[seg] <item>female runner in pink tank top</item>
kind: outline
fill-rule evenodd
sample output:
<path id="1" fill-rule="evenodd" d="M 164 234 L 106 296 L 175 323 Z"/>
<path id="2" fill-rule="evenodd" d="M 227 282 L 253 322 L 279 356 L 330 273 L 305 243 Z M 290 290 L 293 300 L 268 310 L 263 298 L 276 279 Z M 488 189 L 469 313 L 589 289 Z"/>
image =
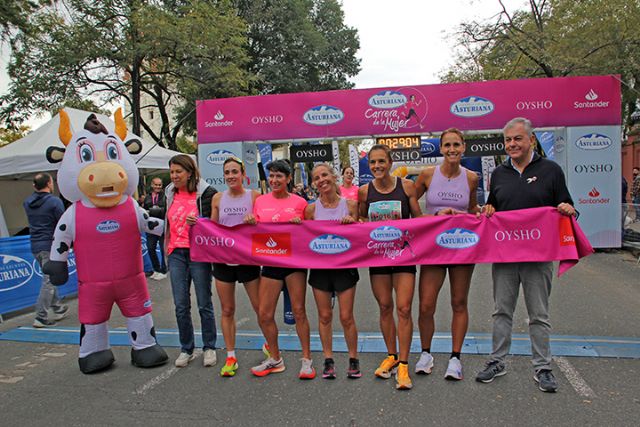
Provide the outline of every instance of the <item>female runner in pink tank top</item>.
<path id="1" fill-rule="evenodd" d="M 467 299 L 474 265 L 423 265 L 420 270 L 419 289 L 419 317 L 418 322 L 421 340 L 422 352 L 414 371 L 419 374 L 430 374 L 433 367 L 433 358 L 431 354 L 431 344 L 435 329 L 434 316 L 438 296 L 448 269 L 451 293 L 452 321 L 452 350 L 445 378 L 451 380 L 459 380 L 463 378 L 460 354 L 468 325 Z M 419 199 L 426 191 L 426 213 L 433 215 L 451 215 L 480 212 L 480 208 L 477 204 L 476 192 L 479 180 L 477 174 L 461 166 L 461 159 L 466 148 L 462 133 L 457 129 L 451 128 L 444 131 L 440 138 L 440 151 L 444 158 L 442 165 L 429 167 L 422 171 L 416 182 L 417 195 Z"/>
<path id="2" fill-rule="evenodd" d="M 348 166 L 343 169 L 342 174 L 342 178 L 343 182 L 340 188 L 340 195 L 345 198 L 353 200 L 357 202 L 358 200 L 358 193 L 359 187 L 353 184 L 354 178 L 355 177 L 354 170 L 351 166 Z"/>
<path id="3" fill-rule="evenodd" d="M 214 262 L 213 267 L 216 289 L 220 301 L 222 314 L 221 321 L 223 335 L 227 352 L 227 357 L 225 363 L 220 372 L 221 376 L 234 376 L 238 368 L 237 358 L 235 352 L 236 323 L 234 317 L 236 305 L 235 300 L 235 283 L 240 282 L 244 283 L 245 290 L 254 311 L 258 313 L 258 289 L 260 274 L 260 266 L 246 265 L 228 265 Z M 243 183 L 246 178 L 245 168 L 242 162 L 233 156 L 224 161 L 223 166 L 224 178 L 228 188 L 226 191 L 215 194 L 212 200 L 211 215 L 211 220 L 220 224 L 230 227 L 248 222 L 253 210 L 253 205 L 256 199 L 260 195 L 257 191 L 243 188 Z"/>
<path id="4" fill-rule="evenodd" d="M 353 311 L 355 292 L 359 277 L 357 268 L 345 269 L 310 269 L 309 283 L 312 288 L 318 311 L 319 333 L 325 359 L 322 376 L 326 379 L 334 379 L 336 375 L 332 347 L 332 319 L 333 315 L 332 302 L 332 295 L 337 295 L 339 304 L 340 316 L 349 355 L 349 366 L 346 373 L 349 378 L 357 378 L 361 377 L 358 358 L 357 343 L 358 336 Z M 333 168 L 327 164 L 322 163 L 315 166 L 311 173 L 312 181 L 319 193 L 319 197 L 315 203 L 307 206 L 305 213 L 305 220 L 327 220 L 339 222 L 343 224 L 350 224 L 358 221 L 357 202 L 343 197 L 338 192 L 337 177 Z"/>

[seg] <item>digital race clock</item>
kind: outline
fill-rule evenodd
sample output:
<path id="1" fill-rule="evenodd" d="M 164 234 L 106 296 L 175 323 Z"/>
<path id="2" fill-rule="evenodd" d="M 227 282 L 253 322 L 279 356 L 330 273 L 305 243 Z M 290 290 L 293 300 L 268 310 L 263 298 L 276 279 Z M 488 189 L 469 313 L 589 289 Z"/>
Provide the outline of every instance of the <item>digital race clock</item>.
<path id="1" fill-rule="evenodd" d="M 391 150 L 402 149 L 420 149 L 421 145 L 421 141 L 420 136 L 394 136 L 390 137 L 376 137 L 376 144 L 387 145 Z"/>

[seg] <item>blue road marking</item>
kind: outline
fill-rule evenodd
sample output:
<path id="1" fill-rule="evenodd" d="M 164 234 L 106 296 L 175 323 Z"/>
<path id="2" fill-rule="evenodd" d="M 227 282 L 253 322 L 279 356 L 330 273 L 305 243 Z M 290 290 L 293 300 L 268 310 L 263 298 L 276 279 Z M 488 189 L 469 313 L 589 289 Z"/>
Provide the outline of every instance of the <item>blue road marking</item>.
<path id="1" fill-rule="evenodd" d="M 550 339 L 552 352 L 556 356 L 599 357 L 610 357 L 640 359 L 640 338 L 630 337 L 601 337 L 552 335 Z M 31 327 L 19 327 L 0 334 L 0 341 L 30 342 L 56 344 L 79 344 L 79 327 L 58 327 L 38 329 Z M 462 353 L 467 354 L 487 355 L 491 349 L 491 334 L 468 333 L 465 339 Z M 386 349 L 381 333 L 359 332 L 358 351 L 364 353 L 385 353 Z M 260 331 L 237 331 L 236 348 L 240 350 L 260 350 L 264 341 Z M 178 332 L 174 329 L 156 329 L 156 336 L 160 344 L 165 347 L 179 347 Z M 528 335 L 514 334 L 512 339 L 511 354 L 518 355 L 531 355 Z M 435 333 L 432 343 L 432 353 L 449 353 L 451 349 L 451 336 L 447 333 Z M 279 336 L 280 349 L 288 351 L 300 351 L 300 346 L 295 332 L 281 332 Z M 130 346 L 126 329 L 117 328 L 109 331 L 110 344 L 114 346 Z M 334 352 L 346 352 L 347 348 L 342 333 L 335 333 L 333 347 Z M 321 343 L 317 333 L 311 333 L 311 351 L 321 351 Z M 414 334 L 411 350 L 414 354 L 420 352 L 419 334 Z M 196 332 L 196 346 L 201 348 L 202 344 L 200 333 Z M 223 344 L 223 338 L 219 333 L 218 342 Z"/>

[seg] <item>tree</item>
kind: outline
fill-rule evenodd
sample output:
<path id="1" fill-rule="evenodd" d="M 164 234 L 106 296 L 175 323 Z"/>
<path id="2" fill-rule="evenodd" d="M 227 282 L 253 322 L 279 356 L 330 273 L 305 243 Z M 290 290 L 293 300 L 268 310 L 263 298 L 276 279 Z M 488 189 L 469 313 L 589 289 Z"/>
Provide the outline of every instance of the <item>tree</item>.
<path id="1" fill-rule="evenodd" d="M 344 89 L 354 87 L 348 79 L 358 73 L 360 60 L 355 56 L 360 46 L 356 29 L 344 25 L 344 16 L 340 4 L 335 0 L 236 0 L 240 14 L 249 24 L 249 39 L 248 50 L 251 58 L 250 69 L 257 77 L 252 89 L 263 94 Z"/>
<path id="2" fill-rule="evenodd" d="M 52 1 L 20 0 L 4 0 L 0 5 L 0 39 L 4 40 L 10 33 L 14 29 L 24 31 L 30 31 L 31 28 L 28 21 L 29 15 L 37 10 L 42 6 L 49 5 Z"/>
<path id="3" fill-rule="evenodd" d="M 0 116 L 7 123 L 18 123 L 34 113 L 45 111 L 70 99 L 96 99 L 100 106 L 124 100 L 131 112 L 134 133 L 139 133 L 142 127 L 155 141 L 176 150 L 176 139 L 184 122 L 183 117 L 170 117 L 171 106 L 190 103 L 191 109 L 186 113 L 193 114 L 194 100 L 201 95 L 234 96 L 247 93 L 250 77 L 246 69 L 246 27 L 229 0 L 212 1 L 166 2 L 135 0 L 106 0 L 99 2 L 80 0 L 66 0 L 64 10 L 50 9 L 33 16 L 34 26 L 43 30 L 36 34 L 20 31 L 13 39 L 15 47 L 9 67 L 11 82 L 8 94 L 0 98 L 2 105 Z M 157 107 L 163 123 L 161 133 L 157 135 L 141 115 L 142 109 Z M 153 105 L 141 105 L 141 93 L 147 94 Z"/>
<path id="4" fill-rule="evenodd" d="M 0 147 L 7 145 L 26 136 L 31 130 L 30 126 L 25 125 L 21 125 L 16 129 L 9 129 L 0 127 Z"/>
<path id="5" fill-rule="evenodd" d="M 509 11 L 501 0 L 502 12 L 488 20 L 467 22 L 462 24 L 457 35 L 460 51 L 453 66 L 441 77 L 444 82 L 535 77 L 557 77 L 577 75 L 620 74 L 623 82 L 623 116 L 628 123 L 638 101 L 640 77 L 640 36 L 635 27 L 640 20 L 640 2 L 624 0 L 594 0 L 577 2 L 570 0 L 529 0 L 529 10 Z"/>

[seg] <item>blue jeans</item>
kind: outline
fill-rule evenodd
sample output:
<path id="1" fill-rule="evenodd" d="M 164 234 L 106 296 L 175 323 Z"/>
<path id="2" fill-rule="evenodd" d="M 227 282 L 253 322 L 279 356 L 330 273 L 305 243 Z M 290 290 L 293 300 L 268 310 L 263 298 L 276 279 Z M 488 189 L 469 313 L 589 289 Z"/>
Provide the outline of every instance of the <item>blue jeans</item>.
<path id="1" fill-rule="evenodd" d="M 215 349 L 217 335 L 212 298 L 211 284 L 212 280 L 211 267 L 210 263 L 190 261 L 190 250 L 186 248 L 176 248 L 168 257 L 169 270 L 177 323 L 182 351 L 192 355 L 195 345 L 194 330 L 191 315 L 191 300 L 190 285 L 193 280 L 201 323 L 203 350 Z"/>
<path id="2" fill-rule="evenodd" d="M 147 247 L 150 260 L 152 264 L 154 272 L 166 273 L 167 269 L 165 264 L 164 243 L 164 233 L 161 237 L 147 232 L 146 237 Z M 160 249 L 161 255 L 161 260 L 159 260 L 156 251 L 158 244 Z"/>

